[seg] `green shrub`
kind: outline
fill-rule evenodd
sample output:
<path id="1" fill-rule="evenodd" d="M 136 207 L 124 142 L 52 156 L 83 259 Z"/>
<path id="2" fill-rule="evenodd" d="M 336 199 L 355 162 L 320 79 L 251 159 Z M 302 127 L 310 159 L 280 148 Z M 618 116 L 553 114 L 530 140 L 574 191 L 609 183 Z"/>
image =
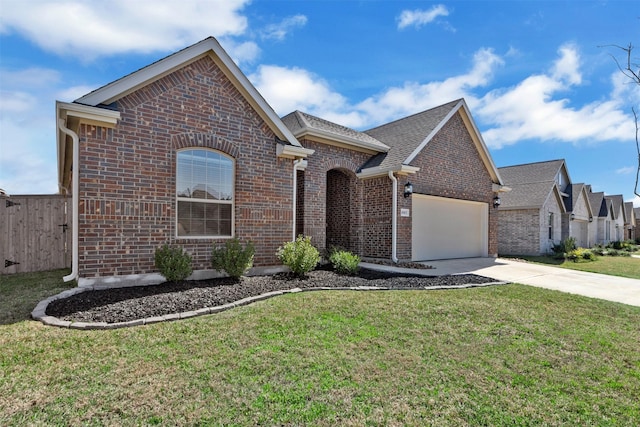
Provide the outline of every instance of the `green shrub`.
<path id="1" fill-rule="evenodd" d="M 630 253 L 623 250 L 610 249 L 607 251 L 607 255 L 611 256 L 630 257 L 631 255 Z"/>
<path id="2" fill-rule="evenodd" d="M 567 237 L 567 238 L 563 240 L 558 244 L 554 244 L 552 248 L 556 258 L 567 258 L 569 253 L 576 249 L 576 243 L 575 238 L 571 237 Z"/>
<path id="3" fill-rule="evenodd" d="M 590 261 L 595 261 L 596 257 L 594 253 L 587 249 L 579 247 L 571 251 L 567 254 L 567 258 L 576 262 L 583 260 Z"/>
<path id="4" fill-rule="evenodd" d="M 192 260 L 191 256 L 179 247 L 173 247 L 166 244 L 155 250 L 155 265 L 165 279 L 170 282 L 176 282 L 185 280 L 193 272 L 191 265 Z"/>
<path id="5" fill-rule="evenodd" d="M 595 244 L 591 249 L 591 250 L 593 253 L 594 254 L 600 256 L 606 255 L 606 250 L 604 246 L 600 244 Z"/>
<path id="6" fill-rule="evenodd" d="M 223 271 L 229 276 L 237 280 L 242 276 L 252 267 L 255 251 L 255 247 L 250 240 L 243 249 L 238 238 L 234 238 L 226 241 L 224 247 L 216 248 L 212 250 L 211 264 L 214 269 L 219 272 Z"/>
<path id="7" fill-rule="evenodd" d="M 287 242 L 277 249 L 276 255 L 283 264 L 290 268 L 292 272 L 298 276 L 303 276 L 307 273 L 315 268 L 320 260 L 320 256 L 319 252 L 311 243 L 311 237 L 300 235 L 295 241 Z"/>
<path id="8" fill-rule="evenodd" d="M 339 250 L 333 252 L 330 257 L 330 261 L 334 268 L 337 273 L 342 274 L 347 274 L 351 275 L 356 274 L 359 268 L 360 258 L 359 256 L 348 251 Z"/>

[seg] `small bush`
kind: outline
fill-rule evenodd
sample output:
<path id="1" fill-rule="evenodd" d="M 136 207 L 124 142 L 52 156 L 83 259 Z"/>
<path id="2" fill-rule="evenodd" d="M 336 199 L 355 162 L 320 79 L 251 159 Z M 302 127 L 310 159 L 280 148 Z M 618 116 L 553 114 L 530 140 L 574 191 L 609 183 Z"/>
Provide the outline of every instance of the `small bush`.
<path id="1" fill-rule="evenodd" d="M 569 253 L 576 249 L 576 245 L 575 238 L 569 237 L 560 242 L 559 244 L 554 244 L 552 248 L 556 258 L 567 258 Z"/>
<path id="2" fill-rule="evenodd" d="M 601 244 L 597 244 L 593 246 L 595 247 L 590 248 L 593 253 L 594 254 L 600 256 L 606 255 L 606 249 Z"/>
<path id="3" fill-rule="evenodd" d="M 170 282 L 175 282 L 182 281 L 192 274 L 192 269 L 191 264 L 192 260 L 191 256 L 179 247 L 173 247 L 166 244 L 159 248 L 155 251 L 155 265 L 165 279 Z"/>
<path id="4" fill-rule="evenodd" d="M 283 264 L 290 268 L 292 272 L 298 276 L 303 276 L 307 273 L 315 268 L 320 260 L 320 256 L 319 252 L 311 243 L 311 237 L 301 235 L 294 241 L 288 242 L 279 247 L 276 255 Z"/>
<path id="5" fill-rule="evenodd" d="M 229 276 L 237 280 L 242 276 L 252 267 L 255 251 L 253 243 L 249 241 L 243 249 L 238 238 L 234 238 L 226 241 L 224 247 L 212 249 L 212 255 L 211 262 L 213 269 L 219 272 L 223 271 Z"/>
<path id="6" fill-rule="evenodd" d="M 330 261 L 332 264 L 336 272 L 340 274 L 347 274 L 351 275 L 356 274 L 359 268 L 360 258 L 359 256 L 348 251 L 340 250 L 332 253 L 330 257 Z"/>
<path id="7" fill-rule="evenodd" d="M 610 249 L 607 251 L 607 255 L 611 256 L 630 257 L 631 255 L 630 253 L 623 250 Z"/>
<path id="8" fill-rule="evenodd" d="M 567 253 L 567 259 L 577 262 L 582 260 L 589 261 L 595 261 L 596 257 L 594 253 L 588 249 L 582 248 L 577 248 Z"/>

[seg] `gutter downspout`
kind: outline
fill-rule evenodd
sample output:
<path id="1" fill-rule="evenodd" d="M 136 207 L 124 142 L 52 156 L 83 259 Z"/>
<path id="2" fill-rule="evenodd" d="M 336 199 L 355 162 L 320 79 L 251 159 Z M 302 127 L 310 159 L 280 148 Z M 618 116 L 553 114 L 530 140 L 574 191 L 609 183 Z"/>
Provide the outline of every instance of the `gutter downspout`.
<path id="1" fill-rule="evenodd" d="M 398 263 L 397 252 L 397 196 L 398 198 L 397 189 L 397 180 L 392 171 L 388 171 L 388 177 L 392 180 L 393 184 L 392 209 L 392 261 L 397 264 Z"/>
<path id="2" fill-rule="evenodd" d="M 293 161 L 293 195 L 292 200 L 293 216 L 292 214 L 293 220 L 292 241 L 296 241 L 296 224 L 297 218 L 296 214 L 297 210 L 297 172 L 298 170 L 306 168 L 307 162 L 303 159 L 298 159 Z"/>
<path id="3" fill-rule="evenodd" d="M 58 119 L 58 129 L 72 138 L 73 142 L 72 178 L 72 270 L 70 274 L 63 277 L 63 282 L 68 282 L 78 278 L 78 255 L 79 251 L 78 247 L 79 243 L 79 233 L 78 226 L 79 220 L 78 203 L 79 181 L 79 139 L 77 134 L 65 126 L 65 119 Z"/>

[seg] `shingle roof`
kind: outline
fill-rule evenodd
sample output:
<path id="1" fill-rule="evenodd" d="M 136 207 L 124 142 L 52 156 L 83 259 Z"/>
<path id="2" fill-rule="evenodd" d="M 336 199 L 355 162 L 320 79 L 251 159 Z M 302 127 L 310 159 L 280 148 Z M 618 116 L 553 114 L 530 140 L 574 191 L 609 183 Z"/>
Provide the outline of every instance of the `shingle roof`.
<path id="1" fill-rule="evenodd" d="M 564 164 L 563 159 L 549 161 L 503 167 L 498 169 L 499 172 L 505 185 L 511 188 L 511 191 L 501 195 L 502 203 L 500 209 L 517 208 L 525 208 L 542 207 L 547 198 L 556 185 L 556 176 Z M 570 199 L 564 206 L 566 210 L 571 210 L 571 203 Z"/>
<path id="2" fill-rule="evenodd" d="M 281 119 L 282 121 L 296 137 L 309 133 L 313 133 L 335 138 L 344 142 L 384 152 L 388 151 L 389 147 L 375 138 L 367 134 L 317 117 L 300 111 L 294 111 Z"/>
<path id="3" fill-rule="evenodd" d="M 633 216 L 633 210 L 634 210 L 633 206 L 633 202 L 624 202 L 624 207 L 626 219 L 625 218 L 625 223 L 632 223 L 631 219 Z"/>
<path id="4" fill-rule="evenodd" d="M 633 209 L 634 211 L 635 217 L 639 222 L 640 220 L 640 206 L 639 208 L 635 208 Z"/>
<path id="5" fill-rule="evenodd" d="M 505 185 L 510 186 L 518 184 L 550 181 L 554 181 L 558 172 L 564 163 L 563 159 L 549 161 L 502 167 L 498 169 Z"/>
<path id="6" fill-rule="evenodd" d="M 612 204 L 613 208 L 614 215 L 614 219 L 618 218 L 620 211 L 622 210 L 624 216 L 623 203 L 624 205 L 624 200 L 622 195 L 612 195 L 608 196 L 605 196 L 605 199 L 610 200 Z"/>
<path id="7" fill-rule="evenodd" d="M 500 209 L 514 209 L 519 208 L 523 209 L 528 208 L 538 208 L 542 207 L 549 196 L 556 186 L 555 182 L 547 181 L 542 181 L 542 182 L 508 185 L 512 189 L 509 192 L 501 193 L 501 202 Z"/>
<path id="8" fill-rule="evenodd" d="M 395 167 L 404 164 L 409 157 L 442 122 L 447 116 L 462 101 L 459 99 L 437 107 L 395 121 L 381 126 L 366 130 L 365 133 L 391 147 L 391 150 L 385 155 L 379 155 L 371 159 L 362 169 L 376 166 L 385 167 Z"/>
<path id="9" fill-rule="evenodd" d="M 589 201 L 592 207 L 595 216 L 602 217 L 607 217 L 608 215 L 606 203 L 604 203 L 604 192 L 588 192 Z"/>

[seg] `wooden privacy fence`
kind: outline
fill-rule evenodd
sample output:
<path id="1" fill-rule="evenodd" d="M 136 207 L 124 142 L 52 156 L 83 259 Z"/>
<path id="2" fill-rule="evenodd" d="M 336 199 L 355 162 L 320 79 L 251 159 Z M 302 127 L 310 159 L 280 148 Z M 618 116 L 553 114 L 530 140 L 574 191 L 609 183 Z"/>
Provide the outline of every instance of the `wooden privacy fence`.
<path id="1" fill-rule="evenodd" d="M 71 230 L 72 220 L 70 204 L 67 209 L 67 199 L 60 195 L 19 195 L 10 197 L 0 196 L 0 264 L 0 274 L 8 274 L 49 270 L 70 267 L 71 263 Z"/>

